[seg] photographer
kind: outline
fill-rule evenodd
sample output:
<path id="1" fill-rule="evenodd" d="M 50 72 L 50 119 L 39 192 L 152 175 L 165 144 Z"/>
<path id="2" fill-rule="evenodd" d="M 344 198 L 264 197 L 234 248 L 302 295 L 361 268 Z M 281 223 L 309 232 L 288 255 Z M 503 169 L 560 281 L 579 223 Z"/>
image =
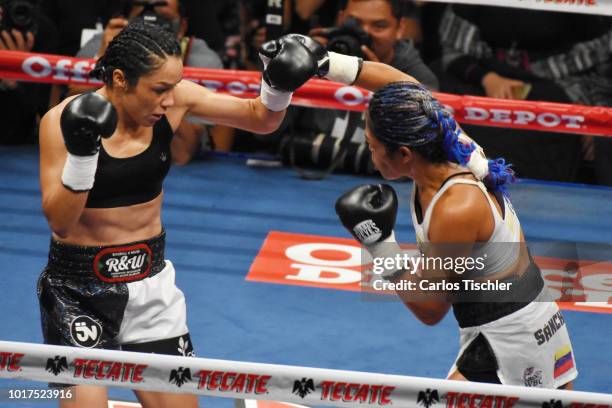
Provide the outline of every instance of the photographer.
<path id="1" fill-rule="evenodd" d="M 5 79 L 0 79 L 0 103 L 3 107 L 0 117 L 3 127 L 0 139 L 0 144 L 13 144 L 36 143 L 37 117 L 48 109 L 49 103 L 50 85 L 44 84 L 21 82 Z M 0 3 L 0 50 L 48 53 L 56 53 L 59 41 L 57 31 L 53 24 L 46 16 L 42 14 L 34 1 L 22 0 L 5 0 Z"/>
<path id="2" fill-rule="evenodd" d="M 175 33 L 182 49 L 183 65 L 192 67 L 221 69 L 223 67 L 220 57 L 209 47 L 205 41 L 199 38 L 184 36 L 188 28 L 188 22 L 184 15 L 184 8 L 180 0 L 169 0 L 165 1 L 131 1 L 132 7 L 127 13 L 127 18 L 120 16 L 110 19 L 103 33 L 96 35 L 77 53 L 77 57 L 86 58 L 97 58 L 105 52 L 109 44 L 117 34 L 123 30 L 130 22 L 140 20 L 159 25 Z M 184 119 L 176 134 L 173 143 L 185 145 L 187 149 L 178 151 L 188 151 L 192 154 L 174 158 L 178 164 L 185 164 L 189 162 L 198 145 L 200 139 L 206 135 L 207 129 L 202 122 L 194 123 L 188 119 Z M 69 95 L 90 91 L 91 87 L 75 86 L 70 86 Z M 221 126 L 211 129 L 211 135 L 213 139 L 218 135 L 222 135 L 227 129 Z M 221 145 L 224 141 L 220 140 L 216 143 Z"/>
<path id="3" fill-rule="evenodd" d="M 410 41 L 402 39 L 406 23 L 404 16 L 404 2 L 400 0 L 346 0 L 344 7 L 339 13 L 339 26 L 331 29 L 327 28 L 316 28 L 310 31 L 309 35 L 328 47 L 330 42 L 332 51 L 359 56 L 370 61 L 386 63 L 416 78 L 430 89 L 438 90 L 438 80 L 431 70 L 423 63 L 418 51 Z M 359 41 L 338 41 L 338 37 L 359 39 Z M 339 47 L 333 45 L 339 43 Z"/>
<path id="4" fill-rule="evenodd" d="M 311 30 L 309 34 L 317 41 L 327 46 L 330 51 L 362 57 L 366 60 L 386 63 L 414 77 L 430 89 L 438 90 L 438 79 L 422 61 L 411 41 L 401 39 L 405 22 L 403 15 L 403 3 L 399 0 L 348 0 L 340 11 L 338 25 L 332 28 L 318 28 Z M 363 115 L 334 110 L 297 108 L 293 107 L 289 111 L 281 129 L 276 133 L 285 137 L 281 144 L 281 154 L 286 162 L 292 162 L 290 150 L 294 149 L 295 164 L 299 166 L 308 165 L 324 168 L 328 167 L 331 155 L 324 152 L 325 148 L 316 151 L 316 155 L 308 149 L 318 143 L 314 143 L 315 138 L 322 134 L 333 139 L 321 145 L 331 145 L 350 132 L 351 144 L 345 162 L 345 169 L 358 172 L 371 172 L 371 164 L 368 169 L 369 158 L 365 161 L 362 156 L 352 156 L 351 151 L 363 152 L 366 156 Z M 314 154 L 318 159 L 310 159 Z M 288 134 L 300 136 L 287 137 Z"/>

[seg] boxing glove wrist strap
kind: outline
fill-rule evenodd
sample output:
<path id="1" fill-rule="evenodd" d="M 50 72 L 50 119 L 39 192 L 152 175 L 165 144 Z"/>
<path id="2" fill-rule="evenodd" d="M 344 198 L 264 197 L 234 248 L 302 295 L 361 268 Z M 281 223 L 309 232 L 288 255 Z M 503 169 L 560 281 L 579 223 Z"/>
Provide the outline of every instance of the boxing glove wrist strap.
<path id="1" fill-rule="evenodd" d="M 261 80 L 261 93 L 260 95 L 262 103 L 270 110 L 276 112 L 282 111 L 286 109 L 291 103 L 292 93 L 284 91 L 273 89 L 265 80 Z"/>
<path id="2" fill-rule="evenodd" d="M 333 52 L 328 52 L 329 62 L 329 68 L 328 73 L 324 76 L 329 80 L 346 84 L 351 85 L 357 80 L 363 64 L 363 60 L 357 57 L 345 55 Z"/>
<path id="3" fill-rule="evenodd" d="M 365 246 L 365 248 L 373 259 L 379 258 L 382 261 L 374 261 L 379 263 L 379 265 L 392 264 L 395 266 L 398 262 L 387 262 L 384 260 L 389 259 L 396 260 L 398 256 L 403 257 L 403 252 L 396 240 L 393 231 L 391 235 L 384 240 L 376 243 Z M 400 268 L 393 267 L 391 268 L 385 268 L 380 274 L 383 278 L 388 280 L 394 278 L 402 274 L 407 270 Z"/>
<path id="4" fill-rule="evenodd" d="M 91 190 L 93 186 L 98 160 L 99 152 L 92 156 L 78 156 L 68 153 L 67 159 L 63 169 L 62 178 L 62 182 L 65 187 L 75 192 L 83 192 Z"/>

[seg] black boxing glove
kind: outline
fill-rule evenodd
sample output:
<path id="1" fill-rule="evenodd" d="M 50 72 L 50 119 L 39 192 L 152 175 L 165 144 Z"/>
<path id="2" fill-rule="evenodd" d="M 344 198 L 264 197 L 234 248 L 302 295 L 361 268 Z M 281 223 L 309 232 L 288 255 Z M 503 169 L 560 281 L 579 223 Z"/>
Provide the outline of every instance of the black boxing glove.
<path id="1" fill-rule="evenodd" d="M 265 106 L 272 111 L 280 111 L 286 108 L 290 104 L 292 93 L 317 73 L 317 62 L 311 51 L 300 41 L 287 35 L 276 40 L 272 40 L 265 43 L 259 48 L 259 54 L 264 66 L 264 71 L 262 76 L 261 99 Z"/>
<path id="2" fill-rule="evenodd" d="M 335 209 L 342 223 L 358 242 L 362 244 L 374 260 L 378 258 L 391 258 L 396 259 L 397 254 L 401 257 L 403 253 L 397 242 L 393 231 L 397 215 L 398 203 L 397 195 L 392 187 L 386 184 L 361 185 L 345 193 L 336 201 Z M 392 268 L 382 271 L 382 276 L 389 279 L 399 272 L 404 272 L 396 268 Z"/>
<path id="3" fill-rule="evenodd" d="M 78 156 L 91 156 L 98 153 L 100 144 L 100 137 L 108 138 L 114 133 L 117 123 L 117 116 L 114 106 L 103 96 L 95 92 L 91 92 L 80 95 L 69 102 L 65 107 L 61 115 L 60 124 L 67 151 L 71 154 Z"/>
<path id="4" fill-rule="evenodd" d="M 65 106 L 60 119 L 60 125 L 65 145 L 68 152 L 68 156 L 62 174 L 62 182 L 69 189 L 76 192 L 89 191 L 93 186 L 94 178 L 97 166 L 101 137 L 109 138 L 114 132 L 117 125 L 117 113 L 112 104 L 104 97 L 94 92 L 90 92 L 76 97 Z"/>
<path id="5" fill-rule="evenodd" d="M 310 37 L 298 34 L 289 34 L 284 37 L 292 40 L 301 42 L 313 55 L 317 63 L 317 70 L 316 75 L 333 81 L 351 85 L 355 82 L 362 68 L 363 60 L 357 57 L 345 55 L 333 52 L 328 52 L 324 46 Z"/>
<path id="6" fill-rule="evenodd" d="M 360 243 L 367 246 L 383 241 L 392 235 L 397 213 L 398 203 L 397 195 L 392 187 L 386 184 L 377 185 L 361 185 L 343 194 L 336 202 L 335 209 L 342 223 Z"/>
<path id="7" fill-rule="evenodd" d="M 292 93 L 317 73 L 317 62 L 314 56 L 306 46 L 293 35 L 286 35 L 277 40 L 274 40 L 264 43 L 260 49 L 259 53 L 269 59 L 263 74 L 264 80 L 275 89 Z"/>

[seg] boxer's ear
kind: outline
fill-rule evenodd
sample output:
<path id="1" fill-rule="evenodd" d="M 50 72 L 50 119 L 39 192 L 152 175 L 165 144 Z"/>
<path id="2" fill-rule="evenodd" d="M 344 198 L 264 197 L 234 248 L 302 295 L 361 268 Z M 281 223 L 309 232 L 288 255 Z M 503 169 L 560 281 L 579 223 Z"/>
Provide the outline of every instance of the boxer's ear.
<path id="1" fill-rule="evenodd" d="M 124 92 L 128 90 L 129 85 L 126 77 L 123 71 L 119 69 L 114 69 L 112 74 L 112 78 L 113 88 L 119 90 L 124 91 Z"/>
<path id="2" fill-rule="evenodd" d="M 397 151 L 397 154 L 399 154 L 401 158 L 401 162 L 404 164 L 408 164 L 413 161 L 414 157 L 414 153 L 409 147 L 405 146 L 400 146 Z"/>

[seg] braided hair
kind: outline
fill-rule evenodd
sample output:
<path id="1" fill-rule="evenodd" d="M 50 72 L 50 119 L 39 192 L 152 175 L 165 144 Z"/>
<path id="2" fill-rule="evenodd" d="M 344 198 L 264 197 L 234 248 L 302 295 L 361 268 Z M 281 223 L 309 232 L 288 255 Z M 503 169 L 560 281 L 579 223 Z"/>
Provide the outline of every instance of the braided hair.
<path id="1" fill-rule="evenodd" d="M 146 75 L 162 66 L 167 57 L 172 56 L 181 57 L 180 45 L 173 34 L 156 25 L 142 22 L 133 22 L 120 32 L 109 44 L 105 53 L 97 62 L 96 67 L 89 73 L 92 77 L 102 80 L 107 86 L 112 87 L 113 80 L 112 74 L 115 69 L 121 70 L 124 74 L 129 85 L 134 87 L 142 75 Z"/>
<path id="2" fill-rule="evenodd" d="M 481 147 L 464 135 L 449 111 L 422 85 L 410 82 L 396 82 L 385 85 L 377 91 L 370 102 L 368 111 L 369 125 L 377 139 L 381 141 L 389 152 L 394 152 L 401 146 L 407 146 L 431 163 L 440 163 L 453 162 L 466 167 L 491 190 L 507 192 L 507 184 L 515 182 L 515 176 L 510 164 L 506 164 L 504 159 L 486 160 Z"/>

